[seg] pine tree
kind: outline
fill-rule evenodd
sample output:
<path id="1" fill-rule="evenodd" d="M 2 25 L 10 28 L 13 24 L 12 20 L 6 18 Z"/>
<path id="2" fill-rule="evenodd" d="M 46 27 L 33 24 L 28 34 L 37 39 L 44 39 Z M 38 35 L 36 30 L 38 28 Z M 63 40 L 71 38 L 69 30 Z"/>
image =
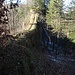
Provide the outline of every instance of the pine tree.
<path id="1" fill-rule="evenodd" d="M 43 15 L 46 15 L 47 5 L 47 4 L 49 0 L 34 0 L 34 5 L 38 12 Z"/>
<path id="2" fill-rule="evenodd" d="M 62 13 L 63 1 L 61 0 L 50 0 L 50 2 L 48 6 L 47 16 L 46 14 L 46 16 L 48 25 L 51 25 L 55 30 L 58 29 L 59 26 L 56 26 L 60 24 L 58 21 L 60 21 L 61 15 L 62 17 Z"/>

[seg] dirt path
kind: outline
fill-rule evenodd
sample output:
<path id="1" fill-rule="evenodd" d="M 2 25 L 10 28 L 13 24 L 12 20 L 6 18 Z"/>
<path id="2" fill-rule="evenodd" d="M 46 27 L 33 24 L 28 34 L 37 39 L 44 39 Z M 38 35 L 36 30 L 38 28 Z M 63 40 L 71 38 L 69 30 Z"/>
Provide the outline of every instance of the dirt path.
<path id="1" fill-rule="evenodd" d="M 75 75 L 75 60 L 74 59 L 67 58 L 66 59 L 62 57 L 57 57 L 56 59 L 54 56 L 49 55 L 46 53 L 46 56 L 48 59 L 47 60 L 51 60 L 53 63 L 50 63 L 50 65 L 53 65 L 54 68 L 52 69 L 52 72 L 53 70 L 56 70 L 56 75 Z M 52 75 L 54 75 L 53 73 Z M 53 65 L 53 64 L 55 64 Z M 55 66 L 54 66 L 55 65 Z"/>

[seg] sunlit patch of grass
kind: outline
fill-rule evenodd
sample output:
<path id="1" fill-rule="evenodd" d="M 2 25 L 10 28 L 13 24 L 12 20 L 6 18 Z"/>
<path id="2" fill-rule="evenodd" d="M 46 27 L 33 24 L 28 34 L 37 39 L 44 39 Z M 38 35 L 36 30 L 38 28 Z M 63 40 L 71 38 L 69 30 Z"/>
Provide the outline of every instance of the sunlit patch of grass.
<path id="1" fill-rule="evenodd" d="M 72 39 L 72 42 L 75 43 L 75 31 L 70 34 L 70 39 Z"/>

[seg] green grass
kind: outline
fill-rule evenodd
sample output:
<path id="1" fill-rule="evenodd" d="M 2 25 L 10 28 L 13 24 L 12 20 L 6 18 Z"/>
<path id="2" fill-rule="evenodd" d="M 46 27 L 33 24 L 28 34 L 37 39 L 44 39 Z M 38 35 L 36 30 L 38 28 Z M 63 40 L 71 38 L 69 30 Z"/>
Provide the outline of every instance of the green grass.
<path id="1" fill-rule="evenodd" d="M 70 38 L 74 44 L 75 42 L 75 31 L 71 33 L 70 34 Z"/>

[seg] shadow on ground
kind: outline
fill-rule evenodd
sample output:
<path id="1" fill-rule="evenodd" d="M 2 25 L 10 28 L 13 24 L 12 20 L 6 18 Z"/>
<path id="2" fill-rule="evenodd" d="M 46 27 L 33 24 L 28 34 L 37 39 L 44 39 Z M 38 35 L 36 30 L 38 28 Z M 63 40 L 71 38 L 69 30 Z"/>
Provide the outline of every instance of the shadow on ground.
<path id="1" fill-rule="evenodd" d="M 40 36 L 38 29 L 35 29 L 34 31 L 23 34 L 23 36 L 18 38 L 19 39 L 14 40 L 10 40 L 12 41 L 7 45 L 4 47 L 0 47 L 0 75 L 61 75 L 59 74 L 64 75 L 73 75 L 75 74 L 74 70 L 66 65 L 67 66 L 64 66 L 61 64 L 58 65 L 58 64 L 54 62 L 49 58 L 47 53 L 43 52 L 42 48 L 41 50 L 39 39 L 40 41 L 40 37 L 39 34 Z"/>

